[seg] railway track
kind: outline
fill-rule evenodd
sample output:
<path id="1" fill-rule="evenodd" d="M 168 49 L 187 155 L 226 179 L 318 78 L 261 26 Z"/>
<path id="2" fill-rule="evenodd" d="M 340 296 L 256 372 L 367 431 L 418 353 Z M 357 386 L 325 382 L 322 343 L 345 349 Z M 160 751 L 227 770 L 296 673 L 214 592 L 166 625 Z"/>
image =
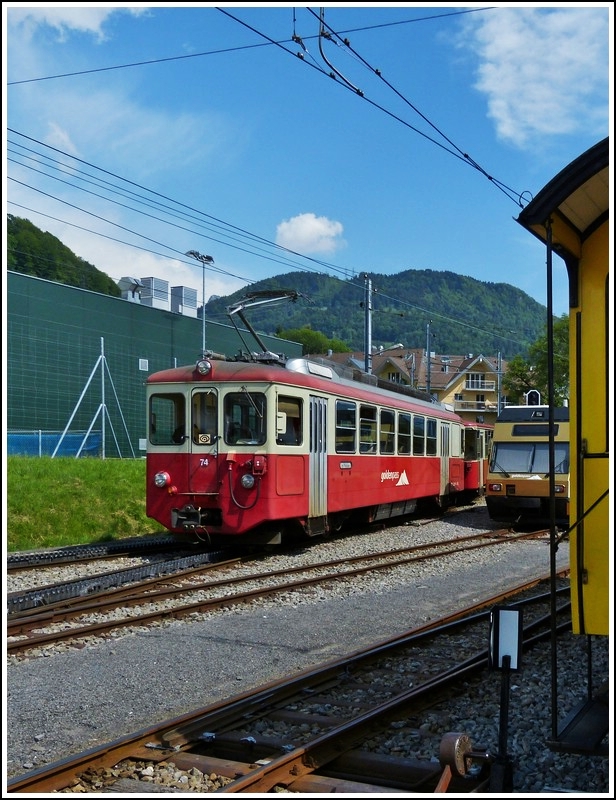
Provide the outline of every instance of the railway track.
<path id="1" fill-rule="evenodd" d="M 491 608 L 507 598 L 508 608 L 519 608 L 524 619 L 523 646 L 525 651 L 552 634 L 570 629 L 567 582 L 558 591 L 559 604 L 554 618 L 547 612 L 547 577 L 497 595 L 484 602 L 339 659 L 148 728 L 9 781 L 9 793 L 162 791 L 164 786 L 176 791 L 192 782 L 192 791 L 228 793 L 312 792 L 329 793 L 352 792 L 461 793 L 510 790 L 508 770 L 498 769 L 507 758 L 498 741 L 474 744 L 462 730 L 447 731 L 431 738 L 432 756 L 420 731 L 438 704 L 446 706 L 472 676 L 489 675 L 487 644 Z M 391 740 L 399 737 L 402 749 L 392 755 Z M 168 786 L 170 772 L 175 782 Z"/>
<path id="2" fill-rule="evenodd" d="M 53 606 L 106 592 L 130 584 L 144 583 L 149 580 L 163 577 L 227 561 L 232 550 L 207 550 L 170 559 L 151 561 L 130 566 L 124 568 L 35 587 L 31 589 L 6 593 L 7 612 L 9 616 L 22 614 L 32 609 L 48 609 Z M 80 561 L 71 561 L 65 563 L 75 565 Z"/>
<path id="3" fill-rule="evenodd" d="M 486 547 L 509 546 L 520 540 L 526 540 L 540 536 L 543 532 L 516 533 L 505 530 L 481 532 L 462 537 L 396 549 L 275 570 L 260 570 L 256 572 L 237 574 L 239 559 L 193 566 L 173 571 L 170 567 L 155 577 L 125 585 L 125 574 L 120 580 L 109 574 L 103 588 L 85 597 L 77 591 L 79 584 L 69 583 L 67 592 L 59 585 L 36 590 L 35 596 L 48 599 L 44 604 L 32 605 L 32 594 L 8 596 L 9 610 L 6 630 L 8 655 L 14 655 L 86 637 L 102 637 L 119 628 L 157 624 L 166 619 L 176 619 L 272 596 L 304 591 L 312 587 L 336 581 L 354 580 L 364 575 Z M 212 570 L 223 570 L 229 574 L 219 579 L 211 578 Z"/>
<path id="4" fill-rule="evenodd" d="M 6 566 L 7 572 L 29 569 L 45 566 L 55 566 L 80 562 L 131 555 L 136 556 L 161 552 L 168 550 L 179 550 L 178 536 L 163 535 L 147 537 L 137 537 L 106 542 L 77 545 L 33 551 L 22 551 L 9 553 L 6 560 Z"/>

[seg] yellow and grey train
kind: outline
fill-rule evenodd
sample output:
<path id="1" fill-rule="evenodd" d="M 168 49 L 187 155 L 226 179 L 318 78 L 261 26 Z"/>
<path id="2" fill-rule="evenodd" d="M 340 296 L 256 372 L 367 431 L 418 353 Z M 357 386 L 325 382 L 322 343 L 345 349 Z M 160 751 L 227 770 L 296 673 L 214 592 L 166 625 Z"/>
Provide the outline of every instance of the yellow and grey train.
<path id="1" fill-rule="evenodd" d="M 552 430 L 550 426 L 550 409 L 544 405 L 512 405 L 504 408 L 495 421 L 486 482 L 485 500 L 490 518 L 501 523 L 548 525 L 554 512 L 557 527 L 567 527 L 569 515 L 569 408 L 555 407 L 552 412 Z"/>
<path id="2" fill-rule="evenodd" d="M 610 182 L 609 160 L 610 142 L 608 137 L 587 150 L 557 174 L 518 215 L 517 221 L 545 245 L 547 299 L 549 383 L 547 405 L 553 408 L 553 338 L 552 323 L 553 256 L 563 259 L 567 271 L 569 295 L 570 441 L 570 490 L 569 523 L 570 572 L 573 633 L 586 637 L 586 665 L 580 664 L 580 702 L 561 719 L 565 709 L 557 696 L 558 648 L 554 642 L 551 748 L 558 751 L 607 755 L 606 736 L 609 730 L 609 688 L 594 678 L 593 655 L 600 637 L 610 637 L 612 623 L 610 602 L 613 526 L 609 489 L 610 475 L 609 443 L 612 394 L 610 378 L 610 291 L 609 282 L 610 228 L 609 222 Z M 552 553 L 558 547 L 559 536 L 553 519 L 550 532 Z"/>

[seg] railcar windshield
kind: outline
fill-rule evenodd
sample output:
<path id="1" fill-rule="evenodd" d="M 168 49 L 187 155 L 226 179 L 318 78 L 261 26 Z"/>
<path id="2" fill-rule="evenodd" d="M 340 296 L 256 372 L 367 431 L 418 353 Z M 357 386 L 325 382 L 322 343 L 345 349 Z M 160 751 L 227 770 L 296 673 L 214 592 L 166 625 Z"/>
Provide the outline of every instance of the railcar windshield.
<path id="1" fill-rule="evenodd" d="M 266 440 L 267 431 L 266 420 L 266 398 L 263 392 L 249 392 L 246 388 L 239 391 L 226 393 L 224 400 L 224 417 L 225 423 L 224 436 L 226 444 L 235 445 L 263 445 Z"/>
<path id="2" fill-rule="evenodd" d="M 496 473 L 520 473 L 529 474 L 533 473 L 549 474 L 549 443 L 523 442 L 499 442 L 493 443 L 490 461 L 490 471 Z M 555 474 L 565 474 L 569 472 L 569 442 L 556 442 L 554 451 L 555 455 Z"/>
<path id="3" fill-rule="evenodd" d="M 166 393 L 154 394 L 150 397 L 149 406 L 149 440 L 152 445 L 159 446 L 181 444 L 185 441 L 186 430 L 185 394 L 179 393 Z"/>

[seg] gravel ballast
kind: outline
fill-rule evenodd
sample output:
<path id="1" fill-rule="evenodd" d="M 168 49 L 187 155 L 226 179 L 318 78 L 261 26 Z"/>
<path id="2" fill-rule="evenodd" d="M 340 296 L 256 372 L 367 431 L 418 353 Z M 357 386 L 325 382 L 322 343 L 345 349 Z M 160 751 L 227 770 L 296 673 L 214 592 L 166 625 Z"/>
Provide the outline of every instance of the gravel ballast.
<path id="1" fill-rule="evenodd" d="M 326 588 L 279 597 L 145 629 L 122 630 L 113 638 L 61 647 L 37 658 L 7 658 L 5 685 L 5 775 L 10 778 L 78 752 L 321 663 L 335 659 L 493 595 L 500 588 L 513 587 L 538 574 L 549 573 L 549 545 L 547 537 L 500 547 L 468 551 L 441 562 L 422 562 L 348 582 L 335 580 Z M 514 762 L 514 789 L 516 793 L 558 792 L 605 794 L 612 789 L 609 759 L 553 753 L 544 745 L 550 734 L 550 683 L 549 648 L 547 644 L 515 677 L 510 690 L 509 753 Z M 269 569 L 330 559 L 342 553 L 353 554 L 460 536 L 495 527 L 481 503 L 471 511 L 419 526 L 409 524 L 339 541 L 322 541 L 292 555 L 278 556 L 267 564 Z M 464 731 L 475 744 L 497 750 L 500 682 L 496 672 L 477 684 L 469 682 L 468 691 L 455 706 L 435 712 L 433 732 Z M 571 650 L 562 661 L 560 680 L 580 693 L 582 684 L 583 642 L 571 639 Z M 606 681 L 609 676 L 608 640 L 597 643 L 595 660 Z M 568 564 L 568 545 L 564 543 L 558 549 L 557 564 Z"/>

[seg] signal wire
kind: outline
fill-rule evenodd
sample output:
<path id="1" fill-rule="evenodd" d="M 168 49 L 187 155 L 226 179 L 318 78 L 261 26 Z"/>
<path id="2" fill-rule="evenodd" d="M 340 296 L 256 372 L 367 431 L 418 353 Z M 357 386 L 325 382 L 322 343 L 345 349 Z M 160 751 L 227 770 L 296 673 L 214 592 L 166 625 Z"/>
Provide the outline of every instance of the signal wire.
<path id="1" fill-rule="evenodd" d="M 510 189 L 503 183 L 497 180 L 481 167 L 467 154 L 448 140 L 440 130 L 434 125 L 405 98 L 386 81 L 385 82 L 388 86 L 443 137 L 452 147 L 448 147 L 375 101 L 368 98 L 364 92 L 358 89 L 336 70 L 333 71 L 341 77 L 342 82 L 337 82 L 340 86 L 352 92 L 363 100 L 384 113 L 459 160 L 463 163 L 475 169 L 485 176 L 495 187 L 522 208 L 521 198 L 528 192 L 516 192 Z M 297 58 L 297 54 L 288 49 L 265 34 L 222 8 L 218 8 L 219 11 L 266 40 L 271 44 L 275 45 L 289 54 Z M 301 58 L 299 59 L 322 74 L 335 79 L 335 74 L 327 72 L 317 65 L 311 64 Z M 379 71 L 371 67 L 364 61 L 365 65 L 375 74 L 381 77 Z M 334 69 L 327 60 L 326 61 L 330 69 Z"/>
<path id="2" fill-rule="evenodd" d="M 324 16 L 322 13 L 319 17 L 319 24 L 323 29 L 326 25 L 329 31 L 327 38 L 335 37 L 373 74 L 375 75 L 416 113 L 436 132 L 459 153 L 462 158 L 481 173 L 507 196 L 513 199 L 518 198 L 517 205 L 522 208 L 521 195 L 509 187 L 497 180 L 482 167 L 467 153 L 461 149 L 439 128 L 433 123 L 412 103 L 387 80 L 383 76 L 381 71 L 371 66 L 356 50 L 352 48 L 348 39 L 344 39 L 324 21 Z M 315 11 L 307 10 L 316 17 Z M 363 97 L 363 92 L 357 90 L 358 94 Z"/>

